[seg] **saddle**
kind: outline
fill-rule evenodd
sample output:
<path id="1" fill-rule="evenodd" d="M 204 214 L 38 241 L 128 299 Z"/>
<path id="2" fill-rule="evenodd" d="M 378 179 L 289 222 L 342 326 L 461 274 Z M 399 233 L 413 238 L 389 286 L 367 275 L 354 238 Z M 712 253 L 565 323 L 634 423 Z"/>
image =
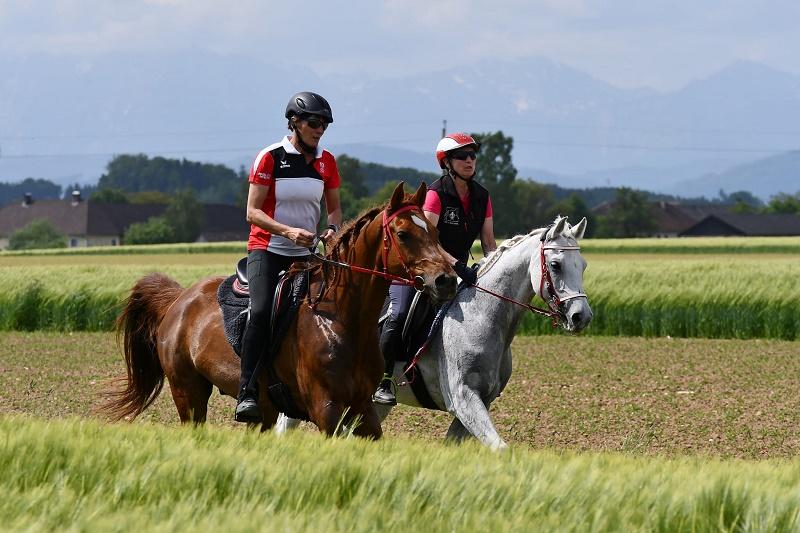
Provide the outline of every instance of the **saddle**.
<path id="1" fill-rule="evenodd" d="M 406 369 L 404 375 L 420 405 L 428 409 L 441 410 L 431 397 L 425 384 L 422 374 L 415 368 L 408 369 L 416 354 L 427 347 L 427 343 L 440 328 L 445 314 L 452 303 L 448 302 L 437 308 L 433 305 L 428 297 L 421 292 L 417 292 L 414 296 L 405 321 L 403 325 L 402 336 L 403 348 L 400 359 L 395 361 L 403 364 Z M 380 336 L 384 324 L 389 315 L 389 300 L 388 296 L 384 303 L 378 326 Z M 462 290 L 465 284 L 459 286 L 458 291 Z"/>
<path id="2" fill-rule="evenodd" d="M 277 408 L 292 418 L 308 420 L 308 415 L 295 405 L 288 390 L 278 377 L 273 364 L 273 354 L 277 354 L 289 328 L 309 290 L 309 272 L 304 270 L 299 271 L 289 270 L 281 273 L 275 292 L 270 321 L 270 347 L 263 363 L 267 365 L 268 391 L 270 399 Z M 217 292 L 217 299 L 221 310 L 225 334 L 227 339 L 237 356 L 241 357 L 242 341 L 249 317 L 250 302 L 246 271 L 247 257 L 237 263 L 236 273 L 222 281 Z"/>

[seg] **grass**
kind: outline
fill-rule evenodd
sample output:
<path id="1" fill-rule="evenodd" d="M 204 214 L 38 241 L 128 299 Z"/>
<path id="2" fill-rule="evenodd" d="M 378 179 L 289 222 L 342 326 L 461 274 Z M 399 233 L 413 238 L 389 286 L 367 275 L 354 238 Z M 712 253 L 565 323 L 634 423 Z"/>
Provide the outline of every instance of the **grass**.
<path id="1" fill-rule="evenodd" d="M 429 531 L 480 530 L 491 524 L 492 531 L 792 531 L 798 527 L 800 460 L 750 463 L 692 458 L 638 458 L 614 454 L 576 454 L 520 449 L 497 455 L 473 445 L 455 447 L 398 440 L 373 443 L 357 439 L 329 439 L 302 433 L 282 437 L 208 428 L 169 428 L 149 426 L 109 426 L 77 420 L 47 422 L 18 417 L 0 418 L 0 468 L 5 473 L 0 479 L 0 519 L 9 529 L 138 530 L 295 530 L 370 531 L 400 528 Z"/>
<path id="2" fill-rule="evenodd" d="M 599 337 L 546 336 L 517 338 L 513 343 L 514 373 L 503 395 L 492 405 L 492 417 L 502 437 L 513 446 L 588 452 L 610 452 L 674 457 L 696 455 L 751 459 L 794 458 L 800 449 L 800 394 L 796 378 L 800 373 L 797 342 Z M 0 415 L 22 415 L 56 419 L 90 416 L 96 393 L 105 379 L 125 374 L 121 353 L 110 333 L 5 333 L 0 333 Z M 449 414 L 399 406 L 384 424 L 387 439 L 408 438 L 424 443 L 441 442 L 451 420 Z M 156 402 L 141 418 L 139 423 L 177 426 L 179 420 L 167 387 Z M 209 404 L 209 425 L 243 429 L 232 421 L 235 400 L 214 393 Z"/>
<path id="3" fill-rule="evenodd" d="M 658 336 L 718 338 L 771 338 L 789 340 L 800 339 L 800 285 L 792 282 L 800 277 L 798 254 L 785 252 L 800 242 L 800 238 L 700 239 L 585 240 L 582 250 L 588 262 L 584 286 L 596 316 L 587 335 Z M 159 252 L 109 255 L 89 255 L 82 253 L 37 256 L 0 254 L 0 330 L 108 331 L 127 291 L 136 279 L 155 270 L 165 272 L 186 287 L 207 276 L 232 274 L 236 262 L 243 254 L 229 251 L 226 245 L 184 245 L 199 253 L 180 253 L 178 248 L 165 245 L 151 249 Z M 520 332 L 527 335 L 552 333 L 549 321 L 529 314 L 522 322 Z M 727 253 L 709 253 L 710 249 L 726 249 Z M 124 247 L 116 247 L 115 252 L 124 251 Z"/>

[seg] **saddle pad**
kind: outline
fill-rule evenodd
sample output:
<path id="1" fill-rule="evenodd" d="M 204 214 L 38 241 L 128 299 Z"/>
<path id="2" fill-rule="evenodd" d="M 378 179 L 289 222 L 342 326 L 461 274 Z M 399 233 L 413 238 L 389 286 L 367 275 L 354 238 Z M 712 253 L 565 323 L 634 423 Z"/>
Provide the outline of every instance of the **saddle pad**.
<path id="1" fill-rule="evenodd" d="M 234 275 L 225 279 L 218 288 L 217 295 L 218 302 L 221 310 L 224 327 L 225 336 L 228 341 L 237 355 L 241 357 L 241 347 L 242 339 L 247 322 L 249 306 L 249 298 L 236 295 L 232 289 L 236 276 Z"/>

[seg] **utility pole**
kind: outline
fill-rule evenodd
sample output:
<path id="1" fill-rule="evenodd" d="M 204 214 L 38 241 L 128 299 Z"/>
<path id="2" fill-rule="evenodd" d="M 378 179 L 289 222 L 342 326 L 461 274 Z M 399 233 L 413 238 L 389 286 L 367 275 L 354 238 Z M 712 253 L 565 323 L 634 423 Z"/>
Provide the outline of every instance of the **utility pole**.
<path id="1" fill-rule="evenodd" d="M 446 136 L 447 120 L 445 119 L 443 119 L 442 135 L 440 136 L 443 138 Z"/>

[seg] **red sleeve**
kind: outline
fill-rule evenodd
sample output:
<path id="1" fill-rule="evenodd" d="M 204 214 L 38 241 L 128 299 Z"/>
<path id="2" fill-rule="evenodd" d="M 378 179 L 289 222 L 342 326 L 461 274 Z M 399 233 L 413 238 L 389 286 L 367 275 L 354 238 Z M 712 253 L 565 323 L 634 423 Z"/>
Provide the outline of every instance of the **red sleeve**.
<path id="1" fill-rule="evenodd" d="M 487 201 L 486 213 L 485 218 L 492 218 L 493 216 L 493 209 L 491 199 L 492 198 L 488 198 Z"/>
<path id="2" fill-rule="evenodd" d="M 273 178 L 274 162 L 271 152 L 264 150 L 256 157 L 249 176 L 249 182 L 269 186 L 273 184 Z"/>
<path id="3" fill-rule="evenodd" d="M 341 180 L 336 161 L 333 155 L 325 151 L 323 155 L 317 163 L 318 167 L 317 170 L 323 178 L 325 190 L 336 189 L 340 187 Z"/>
<path id="4" fill-rule="evenodd" d="M 441 204 L 439 196 L 437 192 L 429 189 L 427 192 L 425 200 L 423 207 L 423 211 L 431 212 L 439 216 L 441 212 Z"/>

